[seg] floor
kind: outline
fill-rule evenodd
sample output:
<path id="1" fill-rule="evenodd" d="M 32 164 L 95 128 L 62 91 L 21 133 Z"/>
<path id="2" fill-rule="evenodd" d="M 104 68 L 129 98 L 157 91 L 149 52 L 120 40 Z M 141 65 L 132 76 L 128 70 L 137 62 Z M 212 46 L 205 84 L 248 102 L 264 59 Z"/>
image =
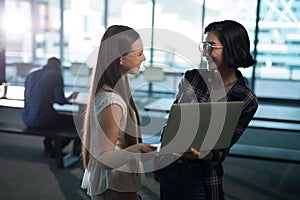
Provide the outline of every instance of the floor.
<path id="1" fill-rule="evenodd" d="M 85 193 L 80 187 L 82 172 L 82 167 L 80 161 L 67 169 L 58 169 L 54 160 L 49 158 L 45 158 L 43 154 L 42 138 L 38 137 L 16 135 L 0 133 L 0 175 L 1 179 L 0 186 L 0 196 L 2 200 L 31 200 L 35 199 L 44 200 L 85 200 L 89 199 Z M 281 162 L 237 157 L 228 157 L 224 164 L 225 175 L 224 180 L 224 189 L 228 200 L 246 200 L 250 199 L 263 200 L 298 200 L 300 197 L 299 185 L 300 177 L 300 165 L 296 163 Z M 147 173 L 143 179 L 143 186 L 140 193 L 144 200 L 154 200 L 159 199 L 159 184 L 154 178 L 153 173 Z"/>

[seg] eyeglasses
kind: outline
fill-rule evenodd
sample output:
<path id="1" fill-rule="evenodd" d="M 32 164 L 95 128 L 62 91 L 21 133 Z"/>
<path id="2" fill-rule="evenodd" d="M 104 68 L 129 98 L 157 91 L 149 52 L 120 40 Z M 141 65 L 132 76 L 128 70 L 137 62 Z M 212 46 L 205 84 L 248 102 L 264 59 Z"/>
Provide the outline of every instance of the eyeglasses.
<path id="1" fill-rule="evenodd" d="M 206 42 L 200 42 L 199 45 L 199 51 L 203 54 L 201 55 L 206 56 L 210 54 L 211 54 L 213 48 L 220 49 L 224 47 L 222 46 L 218 46 L 210 44 L 212 43 Z"/>

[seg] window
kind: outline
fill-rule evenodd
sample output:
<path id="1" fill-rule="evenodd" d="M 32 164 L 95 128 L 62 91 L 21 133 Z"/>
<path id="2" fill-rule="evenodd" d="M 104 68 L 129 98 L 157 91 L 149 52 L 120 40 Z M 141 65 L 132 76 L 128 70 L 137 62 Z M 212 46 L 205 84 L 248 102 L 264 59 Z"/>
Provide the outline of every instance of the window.
<path id="1" fill-rule="evenodd" d="M 257 58 L 258 62 L 255 75 L 256 77 L 255 84 L 256 92 L 259 97 L 269 98 L 292 99 L 299 99 L 300 97 L 299 91 L 300 83 L 300 60 L 299 56 L 300 40 L 300 24 L 299 22 L 300 18 L 299 14 L 300 2 L 290 1 L 280 1 L 262 0 L 261 5 L 257 50 L 258 53 Z M 287 90 L 279 88 L 290 88 Z"/>
<path id="2" fill-rule="evenodd" d="M 193 0 L 180 3 L 169 0 L 115 0 L 111 1 L 105 0 L 20 0 L 5 0 L 4 19 L 5 48 L 6 65 L 5 69 L 6 81 L 10 84 L 23 84 L 22 80 L 18 80 L 16 63 L 30 63 L 34 66 L 43 65 L 50 56 L 56 56 L 62 59 L 65 69 L 64 73 L 66 85 L 72 86 L 74 77 L 68 75 L 71 64 L 85 62 L 88 56 L 99 46 L 102 35 L 106 27 L 115 24 L 127 25 L 137 30 L 141 35 L 144 42 L 146 60 L 143 67 L 159 67 L 163 69 L 165 78 L 161 82 L 148 84 L 142 75 L 133 79 L 133 86 L 142 85 L 140 89 L 163 95 L 168 93 L 174 95 L 177 91 L 177 86 L 183 72 L 189 69 L 200 67 L 204 64 L 197 46 L 199 41 L 203 40 L 203 28 L 211 22 L 220 20 L 231 19 L 238 21 L 246 27 L 250 38 L 252 52 L 256 51 L 256 58 L 258 62 L 256 66 L 244 69 L 240 69 L 258 97 L 300 100 L 300 95 L 299 91 L 300 87 L 300 21 L 300 1 L 286 0 L 279 1 L 273 0 L 261 0 L 258 29 L 257 42 L 255 47 L 255 41 L 257 1 L 237 0 L 233 1 L 223 0 Z M 285 93 L 280 93 L 283 89 Z"/>
<path id="3" fill-rule="evenodd" d="M 74 62 L 84 62 L 88 56 L 95 48 L 99 46 L 102 35 L 105 29 L 104 24 L 104 11 L 105 7 L 104 4 L 104 0 L 73 0 L 69 1 L 65 1 L 63 14 L 64 16 L 64 59 L 69 65 Z"/>

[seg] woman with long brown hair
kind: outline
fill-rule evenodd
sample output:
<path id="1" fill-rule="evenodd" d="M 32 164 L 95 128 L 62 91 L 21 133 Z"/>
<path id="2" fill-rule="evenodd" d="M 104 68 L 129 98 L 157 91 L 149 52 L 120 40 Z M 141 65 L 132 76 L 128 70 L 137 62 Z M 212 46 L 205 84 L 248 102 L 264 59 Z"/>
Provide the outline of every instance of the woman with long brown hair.
<path id="1" fill-rule="evenodd" d="M 128 73 L 137 75 L 141 64 L 145 59 L 142 41 L 138 33 L 130 27 L 118 25 L 113 25 L 106 30 L 102 38 L 98 55 L 97 64 L 94 70 L 89 93 L 89 98 L 85 114 L 84 127 L 82 141 L 82 151 L 85 170 L 82 183 L 82 187 L 87 189 L 87 193 L 94 199 L 131 199 L 129 200 L 139 199 L 137 192 L 140 187 L 140 165 L 141 153 L 145 153 L 154 151 L 155 147 L 142 143 L 141 138 L 139 113 L 131 94 L 127 76 Z M 151 156 L 145 156 L 149 159 Z"/>

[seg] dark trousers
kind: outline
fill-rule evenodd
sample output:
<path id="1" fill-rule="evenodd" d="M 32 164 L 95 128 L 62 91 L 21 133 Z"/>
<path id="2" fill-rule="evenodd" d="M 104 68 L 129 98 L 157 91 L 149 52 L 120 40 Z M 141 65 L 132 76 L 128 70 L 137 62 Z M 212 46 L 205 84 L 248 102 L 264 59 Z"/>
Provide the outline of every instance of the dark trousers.
<path id="1" fill-rule="evenodd" d="M 74 129 L 74 134 L 76 134 L 76 128 L 74 123 L 73 116 L 63 115 L 57 115 L 50 123 L 44 126 L 37 128 L 52 129 Z M 54 150 L 53 145 L 54 147 L 54 142 L 52 138 L 50 137 L 45 137 L 44 142 L 44 149 L 45 155 L 54 155 Z M 80 139 L 75 139 L 74 142 L 73 152 L 75 155 L 79 155 L 81 150 L 81 143 Z M 63 139 L 61 143 L 61 147 L 62 149 L 66 147 L 67 145 L 71 143 L 72 139 L 66 138 L 67 139 Z"/>
<path id="2" fill-rule="evenodd" d="M 204 183 L 204 179 L 205 169 L 201 164 L 203 162 L 193 162 L 189 160 L 184 159 L 180 159 L 163 169 L 159 170 L 160 190 L 160 199 L 163 200 L 205 200 L 206 198 Z"/>

